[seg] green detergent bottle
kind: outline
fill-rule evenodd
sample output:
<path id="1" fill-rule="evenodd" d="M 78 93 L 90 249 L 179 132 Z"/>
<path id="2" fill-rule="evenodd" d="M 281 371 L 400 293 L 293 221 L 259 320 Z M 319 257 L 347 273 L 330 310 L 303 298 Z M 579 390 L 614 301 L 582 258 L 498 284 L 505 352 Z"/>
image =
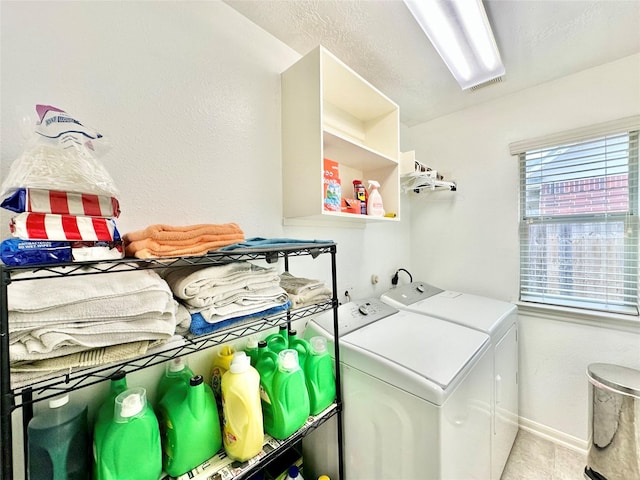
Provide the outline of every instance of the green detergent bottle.
<path id="1" fill-rule="evenodd" d="M 159 405 L 166 393 L 175 385 L 180 385 L 186 388 L 189 384 L 190 379 L 194 376 L 186 361 L 180 357 L 177 357 L 166 363 L 165 369 L 165 373 L 161 378 L 158 384 L 157 391 L 157 400 L 156 404 Z"/>
<path id="2" fill-rule="evenodd" d="M 284 325 L 280 325 L 278 332 L 270 335 L 266 337 L 266 339 L 269 349 L 277 354 L 284 349 L 288 348 L 288 328 L 286 324 Z"/>
<path id="3" fill-rule="evenodd" d="M 126 372 L 120 371 L 113 374 L 110 379 L 109 391 L 99 408 L 96 414 L 94 423 L 93 444 L 93 452 L 94 462 L 93 466 L 94 476 L 94 480 L 102 480 L 97 468 L 100 461 L 99 454 L 102 450 L 101 445 L 104 439 L 105 433 L 109 426 L 112 422 L 114 413 L 115 399 L 118 395 L 127 389 Z"/>
<path id="4" fill-rule="evenodd" d="M 306 340 L 297 337 L 297 331 L 294 329 L 290 329 L 288 332 L 288 348 L 296 350 L 298 353 L 298 361 L 300 366 L 304 371 L 304 366 L 307 358 L 309 354 L 311 348 L 309 344 Z"/>
<path id="5" fill-rule="evenodd" d="M 101 480 L 158 480 L 162 471 L 162 451 L 158 421 L 146 398 L 146 390 L 142 388 L 132 388 L 121 393 L 115 398 L 114 417 L 106 431 L 97 456 L 100 460 L 97 467 Z"/>
<path id="6" fill-rule="evenodd" d="M 170 388 L 161 400 L 158 408 L 162 434 L 163 458 L 163 466 L 166 473 L 173 477 L 177 477 L 184 474 L 214 456 L 221 447 L 222 443 L 219 418 L 215 399 L 210 386 L 205 384 L 202 376 L 196 375 L 191 378 L 187 387 Z"/>
<path id="7" fill-rule="evenodd" d="M 278 365 L 273 377 L 271 401 L 272 413 L 272 422 L 267 423 L 265 417 L 265 431 L 277 439 L 285 439 L 301 427 L 309 417 L 310 410 L 309 397 L 306 387 L 304 373 L 300 367 L 297 356 L 297 351 L 292 349 L 285 349 L 278 354 Z"/>
<path id="8" fill-rule="evenodd" d="M 260 377 L 260 396 L 264 427 L 266 432 L 271 433 L 267 429 L 267 425 L 271 426 L 274 422 L 273 415 L 272 401 L 273 391 L 273 378 L 278 366 L 278 355 L 269 349 L 266 341 L 260 341 L 258 345 L 258 358 L 256 362 L 255 368 L 258 372 Z"/>
<path id="9" fill-rule="evenodd" d="M 335 399 L 336 395 L 335 374 L 334 375 L 333 360 L 327 350 L 327 342 L 325 337 L 315 336 L 310 339 L 310 353 L 306 360 L 304 368 L 305 374 L 305 379 L 310 401 L 310 411 L 311 415 L 316 415 L 329 406 Z"/>
<path id="10" fill-rule="evenodd" d="M 256 337 L 251 336 L 246 340 L 245 351 L 246 355 L 250 358 L 250 362 L 251 366 L 255 367 L 259 353 L 258 348 L 259 343 Z"/>

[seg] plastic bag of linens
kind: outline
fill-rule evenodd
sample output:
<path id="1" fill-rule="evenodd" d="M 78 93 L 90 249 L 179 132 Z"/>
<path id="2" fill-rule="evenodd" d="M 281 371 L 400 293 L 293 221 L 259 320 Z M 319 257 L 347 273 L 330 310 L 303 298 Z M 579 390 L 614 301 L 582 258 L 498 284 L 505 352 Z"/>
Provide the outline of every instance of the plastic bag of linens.
<path id="1" fill-rule="evenodd" d="M 8 174 L 0 188 L 0 199 L 4 199 L 20 189 L 36 189 L 93 194 L 109 198 L 118 196 L 118 192 L 110 175 L 97 158 L 99 152 L 107 146 L 102 135 L 96 130 L 85 125 L 75 117 L 58 108 L 47 105 L 36 105 L 37 118 L 35 122 L 35 127 L 21 155 L 13 161 Z"/>

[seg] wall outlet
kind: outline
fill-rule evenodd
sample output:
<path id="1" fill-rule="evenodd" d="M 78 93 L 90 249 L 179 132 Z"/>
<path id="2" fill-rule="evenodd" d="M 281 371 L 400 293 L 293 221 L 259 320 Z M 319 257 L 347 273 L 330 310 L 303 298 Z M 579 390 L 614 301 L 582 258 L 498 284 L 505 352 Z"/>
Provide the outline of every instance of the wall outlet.
<path id="1" fill-rule="evenodd" d="M 343 292 L 343 302 L 345 303 L 354 300 L 354 287 L 350 286 L 346 287 Z"/>

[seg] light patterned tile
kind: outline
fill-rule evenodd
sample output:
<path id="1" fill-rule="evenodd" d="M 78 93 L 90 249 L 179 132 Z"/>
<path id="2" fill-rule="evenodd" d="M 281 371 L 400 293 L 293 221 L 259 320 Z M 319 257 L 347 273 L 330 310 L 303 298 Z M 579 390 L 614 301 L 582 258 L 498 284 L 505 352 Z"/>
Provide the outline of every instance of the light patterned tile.
<path id="1" fill-rule="evenodd" d="M 523 430 L 519 430 L 512 450 L 502 475 L 501 480 L 530 480 L 551 479 L 554 471 L 554 445 L 550 442 Z"/>
<path id="2" fill-rule="evenodd" d="M 565 447 L 559 445 L 555 445 L 555 458 L 553 474 L 553 480 L 584 480 L 584 470 L 586 463 L 586 456 Z"/>

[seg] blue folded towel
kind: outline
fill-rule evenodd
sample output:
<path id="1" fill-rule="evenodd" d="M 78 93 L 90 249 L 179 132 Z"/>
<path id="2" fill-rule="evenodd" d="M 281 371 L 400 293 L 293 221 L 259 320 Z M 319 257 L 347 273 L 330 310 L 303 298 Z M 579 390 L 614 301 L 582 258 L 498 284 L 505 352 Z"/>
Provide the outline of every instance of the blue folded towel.
<path id="1" fill-rule="evenodd" d="M 330 240 L 307 240 L 287 238 L 274 238 L 252 237 L 242 242 L 223 247 L 218 250 L 224 251 L 245 248 L 255 248 L 278 247 L 307 244 L 321 244 L 334 243 Z"/>
<path id="2" fill-rule="evenodd" d="M 258 317 L 264 317 L 272 315 L 288 310 L 291 306 L 291 301 L 288 301 L 282 305 L 266 309 L 263 311 L 228 319 L 214 323 L 208 323 L 200 313 L 191 314 L 191 320 L 190 330 L 193 335 L 202 335 L 213 332 L 250 319 Z"/>

